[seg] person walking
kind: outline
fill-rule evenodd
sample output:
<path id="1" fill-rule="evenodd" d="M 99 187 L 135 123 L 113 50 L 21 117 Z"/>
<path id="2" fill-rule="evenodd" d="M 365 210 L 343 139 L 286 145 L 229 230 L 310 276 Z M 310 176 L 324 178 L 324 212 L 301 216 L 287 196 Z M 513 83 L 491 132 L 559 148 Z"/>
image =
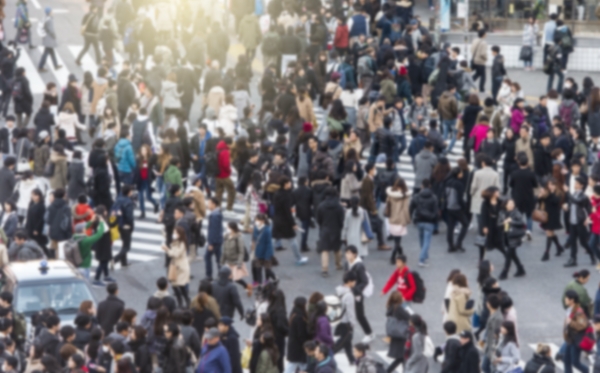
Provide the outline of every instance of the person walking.
<path id="1" fill-rule="evenodd" d="M 584 310 L 580 304 L 580 299 L 577 293 L 573 290 L 568 290 L 565 295 L 564 300 L 564 304 L 568 309 L 568 313 L 565 322 L 565 331 L 564 336 L 565 344 L 565 352 L 563 357 L 563 361 L 565 366 L 565 372 L 570 373 L 574 367 L 581 372 L 588 372 L 589 368 L 581 363 L 580 358 L 582 351 L 578 344 L 589 325 L 589 319 Z"/>
<path id="2" fill-rule="evenodd" d="M 272 268 L 274 253 L 272 239 L 271 228 L 268 223 L 268 219 L 265 214 L 260 213 L 256 215 L 254 229 L 252 235 L 252 242 L 254 254 L 254 259 L 252 263 L 253 271 L 254 284 L 259 285 L 263 283 L 262 273 L 264 268 L 266 280 L 274 280 L 277 278 L 271 268 Z"/>
<path id="3" fill-rule="evenodd" d="M 99 46 L 99 32 L 101 15 L 100 15 L 96 6 L 92 5 L 89 11 L 83 17 L 81 25 L 82 25 L 81 32 L 84 38 L 84 46 L 78 55 L 75 61 L 77 65 L 81 65 L 81 60 L 91 46 L 93 46 L 96 58 L 96 62 L 99 66 L 101 63 L 101 56 Z"/>
<path id="4" fill-rule="evenodd" d="M 221 263 L 221 247 L 223 243 L 223 215 L 221 211 L 219 200 L 214 197 L 208 199 L 207 206 L 210 212 L 208 216 L 207 247 L 204 259 L 205 260 L 206 274 L 207 278 L 212 279 L 213 270 L 212 263 L 212 256 L 214 255 L 216 259 L 217 265 L 220 269 Z"/>
<path id="5" fill-rule="evenodd" d="M 348 265 L 348 269 L 347 273 L 353 273 L 355 279 L 354 284 L 351 289 L 354 295 L 354 307 L 357 320 L 363 330 L 364 334 L 363 343 L 369 343 L 375 338 L 369 322 L 366 317 L 364 310 L 364 305 L 367 297 L 371 295 L 373 284 L 372 280 L 367 272 L 365 265 L 358 253 L 358 249 L 354 246 L 348 245 L 345 254 Z"/>
<path id="6" fill-rule="evenodd" d="M 185 229 L 178 225 L 173 232 L 173 239 L 170 245 L 162 245 L 162 249 L 167 254 L 170 259 L 168 269 L 168 273 L 167 277 L 170 282 L 178 302 L 178 306 L 181 308 L 185 307 L 186 309 L 190 304 L 190 299 L 188 293 L 188 285 L 190 281 L 190 266 L 187 255 L 187 242 L 185 234 Z"/>
<path id="7" fill-rule="evenodd" d="M 500 331 L 500 340 L 496 350 L 496 357 L 493 362 L 495 372 L 502 373 L 507 373 L 517 365 L 520 363 L 520 356 L 519 347 L 515 330 L 515 324 L 511 321 L 503 321 Z"/>
<path id="8" fill-rule="evenodd" d="M 529 241 L 532 239 L 531 232 L 533 225 L 532 214 L 536 204 L 535 191 L 538 187 L 538 180 L 530 165 L 532 161 L 528 157 L 524 152 L 519 152 L 517 155 L 517 161 L 519 168 L 511 173 L 509 186 L 511 187 L 511 195 L 514 202 L 521 214 L 525 215 L 527 227 L 526 235 Z"/>
<path id="9" fill-rule="evenodd" d="M 459 273 L 453 277 L 448 310 L 447 320 L 454 322 L 456 326 L 457 333 L 460 333 L 465 330 L 472 331 L 472 325 L 471 320 L 475 310 L 475 306 L 473 300 L 471 300 L 471 291 L 468 286 L 467 280 L 465 274 Z"/>
<path id="10" fill-rule="evenodd" d="M 508 277 L 508 272 L 513 261 L 517 267 L 517 272 L 515 273 L 515 277 L 521 277 L 525 275 L 525 271 L 521 262 L 517 255 L 517 248 L 522 244 L 522 239 L 526 234 L 524 227 L 525 223 L 524 214 L 514 207 L 516 207 L 514 199 L 507 199 L 505 203 L 504 211 L 500 215 L 500 221 L 502 222 L 504 234 L 504 241 L 506 248 L 505 265 L 499 277 L 500 280 L 504 280 Z"/>
<path id="11" fill-rule="evenodd" d="M 567 216 L 569 223 L 569 241 L 571 249 L 570 259 L 563 265 L 566 267 L 577 267 L 577 254 L 578 248 L 577 239 L 589 255 L 593 265 L 596 265 L 596 259 L 592 251 L 589 246 L 589 232 L 588 225 L 591 208 L 590 200 L 584 192 L 587 182 L 586 177 L 580 175 L 575 178 L 574 188 L 573 192 L 568 194 Z"/>
<path id="12" fill-rule="evenodd" d="M 479 85 L 479 92 L 485 92 L 486 74 L 487 51 L 486 32 L 485 28 L 478 31 L 478 36 L 471 45 L 472 57 L 471 63 L 472 67 L 475 71 L 473 78 L 474 82 L 475 81 L 480 78 Z"/>
<path id="13" fill-rule="evenodd" d="M 342 315 L 336 328 L 336 335 L 339 336 L 333 347 L 333 353 L 335 354 L 343 349 L 350 364 L 354 364 L 354 357 L 352 353 L 352 342 L 354 326 L 356 323 L 356 316 L 354 304 L 354 296 L 352 290 L 356 283 L 357 279 L 354 272 L 347 272 L 343 278 L 343 284 L 336 287 L 336 295 L 339 296 Z"/>
<path id="14" fill-rule="evenodd" d="M 554 232 L 563 228 L 561 221 L 562 214 L 561 209 L 566 197 L 564 192 L 565 191 L 557 187 L 557 182 L 553 177 L 547 180 L 538 197 L 540 208 L 543 211 L 547 213 L 547 219 L 545 222 L 541 222 L 541 228 L 546 232 L 546 248 L 541 260 L 545 261 L 549 260 L 550 254 L 550 249 L 553 242 L 556 247 L 556 256 L 560 256 L 564 250 L 557 237 Z"/>
<path id="15" fill-rule="evenodd" d="M 369 218 L 367 212 L 359 206 L 359 201 L 358 197 L 352 197 L 349 201 L 348 208 L 345 213 L 344 225 L 342 231 L 342 242 L 346 244 L 347 247 L 353 246 L 357 248 L 359 256 L 364 258 L 368 255 L 369 247 L 368 248 L 369 241 L 373 236 L 371 231 Z"/>
<path id="16" fill-rule="evenodd" d="M 223 250 L 221 258 L 221 266 L 226 266 L 230 268 L 233 281 L 237 282 L 247 292 L 248 296 L 252 296 L 253 289 L 252 285 L 247 283 L 243 278 L 247 277 L 248 273 L 245 262 L 245 257 L 247 254 L 242 234 L 236 222 L 230 221 L 227 225 L 227 232 L 223 244 Z"/>
<path id="17" fill-rule="evenodd" d="M 28 43 L 31 50 L 36 47 L 32 44 L 31 31 L 31 27 L 32 25 L 29 16 L 27 0 L 19 0 L 17 3 L 17 7 L 15 16 L 14 21 L 14 25 L 16 29 L 14 43 Z M 21 38 L 24 34 L 26 38 L 23 42 Z"/>
<path id="18" fill-rule="evenodd" d="M 480 260 L 483 260 L 486 249 L 490 250 L 495 248 L 501 251 L 503 255 L 505 255 L 503 235 L 502 226 L 499 219 L 501 209 L 500 192 L 498 187 L 489 187 L 483 191 L 481 195 L 483 200 L 478 218 L 480 221 L 480 234 L 483 239 L 484 240 L 476 245 L 479 247 L 480 256 Z"/>
<path id="19" fill-rule="evenodd" d="M 279 184 L 279 190 L 274 194 L 272 202 L 273 208 L 273 227 L 272 234 L 276 251 L 284 250 L 282 244 L 282 240 L 287 240 L 292 249 L 296 261 L 296 265 L 303 265 L 308 262 L 308 258 L 301 255 L 296 234 L 298 228 L 293 215 L 294 200 L 292 192 L 292 181 L 286 177 L 281 177 Z"/>
<path id="20" fill-rule="evenodd" d="M 53 17 L 52 8 L 46 7 L 44 11 L 45 14 L 41 31 L 42 31 L 42 43 L 44 50 L 38 64 L 38 70 L 41 72 L 46 72 L 45 66 L 47 57 L 50 56 L 55 70 L 62 68 L 62 65 L 57 64 L 57 60 L 54 49 L 58 47 L 57 38 L 54 26 L 54 21 Z"/>
<path id="21" fill-rule="evenodd" d="M 127 255 L 131 247 L 132 238 L 134 229 L 134 211 L 135 205 L 131 198 L 133 194 L 133 185 L 125 185 L 121 190 L 122 193 L 117 198 L 111 210 L 111 214 L 117 218 L 118 228 L 122 243 L 121 244 L 121 249 L 117 255 L 113 259 L 115 263 L 120 262 L 122 267 L 125 267 L 129 265 Z"/>
<path id="22" fill-rule="evenodd" d="M 27 77 L 26 70 L 22 67 L 20 67 L 15 70 L 15 77 L 12 83 L 12 90 L 9 96 L 13 98 L 14 112 L 16 119 L 17 128 L 26 128 L 29 122 L 32 113 L 33 99 L 33 95 L 30 87 L 30 83 Z"/>
<path id="23" fill-rule="evenodd" d="M 419 230 L 419 238 L 421 250 L 418 263 L 420 267 L 424 267 L 428 266 L 427 260 L 429 256 L 428 254 L 435 225 L 438 220 L 438 199 L 432 191 L 431 188 L 431 183 L 429 179 L 422 180 L 421 191 L 412 198 L 409 208 L 410 216 L 414 216 L 414 221 Z"/>
<path id="24" fill-rule="evenodd" d="M 239 296 L 238 289 L 231 279 L 232 272 L 229 267 L 223 266 L 219 271 L 218 278 L 212 282 L 212 295 L 215 299 L 219 307 L 220 312 L 222 316 L 233 318 L 236 310 L 237 310 L 241 318 L 243 319 L 244 313 L 244 309 Z"/>
<path id="25" fill-rule="evenodd" d="M 318 207 L 316 213 L 316 220 L 319 227 L 319 238 L 317 250 L 321 255 L 322 277 L 328 277 L 329 257 L 329 253 L 333 252 L 335 259 L 336 270 L 342 270 L 341 257 L 342 257 L 341 248 L 341 236 L 344 225 L 345 215 L 345 211 L 339 201 L 338 194 L 334 187 L 328 187 L 324 193 L 325 198 Z"/>
<path id="26" fill-rule="evenodd" d="M 301 369 L 306 366 L 307 356 L 304 348 L 304 344 L 311 339 L 308 333 L 308 317 L 306 308 L 307 302 L 307 298 L 299 296 L 294 301 L 294 305 L 289 318 L 289 329 L 287 349 L 287 366 L 283 373 L 295 373 L 299 367 Z"/>
<path id="27" fill-rule="evenodd" d="M 387 301 L 386 308 L 386 318 L 395 318 L 401 323 L 406 326 L 406 330 L 408 330 L 408 326 L 410 315 L 403 305 L 404 299 L 401 293 L 395 290 L 390 295 Z M 387 369 L 388 373 L 394 372 L 398 366 L 404 362 L 405 352 L 406 338 L 408 338 L 408 333 L 404 336 L 397 335 L 393 336 L 387 335 L 390 339 L 387 356 L 390 358 L 394 359 Z"/>
<path id="28" fill-rule="evenodd" d="M 466 235 L 469 225 L 468 218 L 465 212 L 467 207 L 467 203 L 464 198 L 465 194 L 465 185 L 464 181 L 465 177 L 460 167 L 454 167 L 451 171 L 444 183 L 443 197 L 445 204 L 444 208 L 447 220 L 447 236 L 448 252 L 463 252 L 466 250 L 461 246 Z M 461 226 L 459 235 L 455 244 L 454 241 L 455 228 L 457 223 Z"/>
<path id="29" fill-rule="evenodd" d="M 427 326 L 424 320 L 417 314 L 411 314 L 409 321 L 409 325 L 414 329 L 414 333 L 412 334 L 410 344 L 411 348 L 410 355 L 405 364 L 404 372 L 409 373 L 426 373 L 428 370 L 428 361 L 424 353 L 427 335 Z"/>
<path id="30" fill-rule="evenodd" d="M 221 205 L 224 190 L 227 190 L 227 210 L 230 211 L 233 209 L 233 205 L 236 193 L 235 188 L 231 179 L 231 164 L 230 151 L 229 147 L 225 141 L 222 140 L 218 142 L 216 147 L 218 166 L 218 173 L 215 177 L 215 182 L 216 186 L 215 195 Z"/>
<path id="31" fill-rule="evenodd" d="M 539 27 L 535 18 L 530 16 L 525 24 L 523 29 L 522 44 L 520 55 L 520 60 L 524 62 L 525 71 L 532 71 L 534 70 L 532 65 L 534 56 L 534 48 L 537 43 L 537 35 L 539 31 Z"/>
<path id="32" fill-rule="evenodd" d="M 392 237 L 394 241 L 394 246 L 390 260 L 391 264 L 395 264 L 395 257 L 404 253 L 401 243 L 402 237 L 409 233 L 407 228 L 411 221 L 411 216 L 409 210 L 411 199 L 411 192 L 407 187 L 404 179 L 398 178 L 392 187 L 387 187 L 386 192 L 387 197 L 384 215 L 387 213 L 387 217 L 389 229 L 389 233 Z"/>

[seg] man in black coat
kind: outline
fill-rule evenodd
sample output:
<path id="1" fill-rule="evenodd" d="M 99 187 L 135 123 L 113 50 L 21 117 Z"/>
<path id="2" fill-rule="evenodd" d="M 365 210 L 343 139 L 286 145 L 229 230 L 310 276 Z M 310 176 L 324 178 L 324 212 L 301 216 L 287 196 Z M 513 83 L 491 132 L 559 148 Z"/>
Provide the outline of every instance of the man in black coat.
<path id="1" fill-rule="evenodd" d="M 300 222 L 301 228 L 303 231 L 301 235 L 301 242 L 300 247 L 302 252 L 306 252 L 310 251 L 307 245 L 308 232 L 310 228 L 312 213 L 313 194 L 311 189 L 307 185 L 307 177 L 298 177 L 298 187 L 292 192 L 296 211 L 296 216 Z"/>
<path id="2" fill-rule="evenodd" d="M 135 90 L 133 84 L 130 79 L 130 70 L 123 70 L 119 75 L 117 88 L 118 106 L 119 116 L 121 123 L 124 121 L 127 112 L 131 105 L 136 99 L 136 95 Z"/>
<path id="3" fill-rule="evenodd" d="M 464 331 L 460 333 L 460 340 L 461 346 L 459 352 L 459 356 L 460 366 L 457 372 L 462 373 L 469 373 L 480 372 L 480 362 L 479 353 L 473 342 L 473 334 L 469 331 Z"/>
<path id="4" fill-rule="evenodd" d="M 48 254 L 50 258 L 54 258 L 58 247 L 58 242 L 67 240 L 72 237 L 71 210 L 68 201 L 64 199 L 65 195 L 65 189 L 55 189 L 52 195 L 53 199 L 48 209 L 47 223 L 49 224 L 49 237 L 51 241 L 51 249 Z"/>
<path id="5" fill-rule="evenodd" d="M 337 191 L 334 187 L 328 187 L 324 195 L 325 199 L 321 202 L 316 211 L 316 220 L 319 227 L 319 237 L 317 251 L 321 254 L 322 276 L 328 277 L 329 252 L 334 251 L 336 267 L 341 270 L 341 232 L 343 228 L 345 217 L 345 211 L 343 207 L 340 203 Z"/>
<path id="6" fill-rule="evenodd" d="M 107 289 L 108 295 L 106 299 L 98 304 L 97 315 L 98 322 L 104 333 L 104 335 L 108 335 L 113 332 L 114 327 L 121 317 L 124 310 L 125 303 L 118 297 L 118 284 L 114 282 L 107 285 Z"/>
<path id="7" fill-rule="evenodd" d="M 552 160 L 551 153 L 553 149 L 549 133 L 545 133 L 541 135 L 538 143 L 534 147 L 533 151 L 534 161 L 534 169 L 535 173 L 539 180 L 541 180 L 552 173 L 552 169 L 553 165 Z"/>
<path id="8" fill-rule="evenodd" d="M 236 284 L 231 279 L 231 269 L 227 266 L 223 266 L 219 271 L 219 279 L 212 281 L 212 295 L 218 303 L 221 315 L 232 318 L 236 309 L 237 309 L 240 315 L 241 319 L 243 319 L 244 313 L 244 309 L 240 299 Z"/>
<path id="9" fill-rule="evenodd" d="M 242 373 L 241 361 L 241 357 L 239 339 L 239 335 L 232 325 L 233 323 L 233 319 L 224 315 L 219 321 L 218 326 L 219 331 L 221 335 L 221 342 L 227 351 L 230 359 L 231 367 L 231 373 Z"/>
<path id="10" fill-rule="evenodd" d="M 456 324 L 452 321 L 446 321 L 443 326 L 444 330 L 446 334 L 446 341 L 443 348 L 444 360 L 442 363 L 441 373 L 458 373 L 461 363 L 460 354 L 461 346 L 461 342 L 459 338 L 456 334 Z M 435 357 L 437 354 L 433 356 Z"/>
<path id="11" fill-rule="evenodd" d="M 259 154 L 257 150 L 252 150 L 249 154 L 248 162 L 245 163 L 242 170 L 241 176 L 238 183 L 236 190 L 243 195 L 245 195 L 248 186 L 252 180 L 252 174 L 256 171 L 260 171 L 258 166 Z"/>
<path id="12" fill-rule="evenodd" d="M 12 94 L 14 105 L 14 112 L 16 116 L 17 124 L 19 128 L 26 128 L 32 112 L 33 96 L 30 87 L 29 80 L 27 79 L 25 69 L 21 67 L 16 69 L 16 77 L 12 87 Z"/>
<path id="13" fill-rule="evenodd" d="M 16 158 L 12 157 L 8 157 L 4 159 L 3 166 L 0 170 L 0 202 L 2 205 L 11 198 L 16 184 L 16 178 L 15 180 L 14 170 L 16 162 Z"/>
<path id="14" fill-rule="evenodd" d="M 520 151 L 517 155 L 517 161 L 519 168 L 511 173 L 510 180 L 511 194 L 516 206 L 519 211 L 527 217 L 527 231 L 526 233 L 528 240 L 531 240 L 531 231 L 533 223 L 531 216 L 532 213 L 535 208 L 536 200 L 534 191 L 538 186 L 538 182 L 536 176 L 529 167 L 529 161 L 526 154 Z"/>

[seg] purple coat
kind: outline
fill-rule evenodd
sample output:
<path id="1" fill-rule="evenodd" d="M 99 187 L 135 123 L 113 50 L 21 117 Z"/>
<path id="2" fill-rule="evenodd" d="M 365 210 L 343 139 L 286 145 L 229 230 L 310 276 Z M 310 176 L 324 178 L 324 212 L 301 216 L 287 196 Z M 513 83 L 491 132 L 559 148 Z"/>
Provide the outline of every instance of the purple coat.
<path id="1" fill-rule="evenodd" d="M 326 316 L 320 316 L 317 320 L 316 324 L 315 333 L 315 340 L 326 345 L 331 348 L 333 347 L 334 343 L 330 323 Z"/>
<path id="2" fill-rule="evenodd" d="M 521 126 L 524 121 L 524 115 L 522 110 L 515 108 L 512 109 L 512 114 L 510 124 L 510 126 L 515 134 L 518 134 Z"/>

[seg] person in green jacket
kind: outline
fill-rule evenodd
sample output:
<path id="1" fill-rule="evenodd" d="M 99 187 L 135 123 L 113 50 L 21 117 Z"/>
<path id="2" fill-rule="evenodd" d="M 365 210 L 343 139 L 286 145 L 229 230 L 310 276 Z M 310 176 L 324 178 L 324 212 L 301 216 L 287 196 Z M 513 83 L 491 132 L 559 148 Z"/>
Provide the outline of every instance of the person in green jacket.
<path id="1" fill-rule="evenodd" d="M 386 103 L 386 108 L 392 105 L 395 97 L 396 97 L 397 90 L 396 85 L 389 71 L 385 71 L 383 74 L 383 78 L 380 84 L 380 95 L 384 96 Z"/>
<path id="2" fill-rule="evenodd" d="M 574 280 L 571 281 L 566 287 L 563 293 L 562 300 L 562 304 L 565 309 L 567 308 L 565 301 L 565 295 L 568 290 L 573 290 L 578 294 L 579 300 L 580 305 L 585 312 L 588 317 L 590 317 L 593 304 L 591 299 L 584 285 L 590 280 L 590 273 L 587 269 L 583 269 L 574 273 L 573 276 Z"/>
<path id="3" fill-rule="evenodd" d="M 90 269 L 92 261 L 92 247 L 96 242 L 100 240 L 106 230 L 106 224 L 103 219 L 98 216 L 100 215 L 96 215 L 91 221 L 86 224 L 79 224 L 75 226 L 75 234 L 72 238 L 79 243 L 78 244 L 82 260 L 82 262 L 79 268 L 86 278 L 89 279 Z M 88 237 L 84 232 L 90 227 L 97 222 L 97 227 L 95 233 Z"/>
<path id="4" fill-rule="evenodd" d="M 179 159 L 176 157 L 172 157 L 170 163 L 170 164 L 163 174 L 163 176 L 165 187 L 166 198 L 170 198 L 170 187 L 173 185 L 179 185 L 181 189 L 183 189 L 182 176 L 181 172 L 179 168 Z"/>

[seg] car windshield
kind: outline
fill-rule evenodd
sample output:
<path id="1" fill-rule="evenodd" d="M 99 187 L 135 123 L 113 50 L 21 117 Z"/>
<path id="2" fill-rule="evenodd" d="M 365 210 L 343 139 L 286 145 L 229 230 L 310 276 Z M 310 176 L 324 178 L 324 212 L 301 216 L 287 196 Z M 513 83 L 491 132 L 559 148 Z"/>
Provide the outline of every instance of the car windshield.
<path id="1" fill-rule="evenodd" d="M 69 282 L 18 286 L 16 293 L 16 308 L 18 312 L 21 312 L 27 316 L 46 308 L 54 308 L 58 314 L 73 314 L 78 311 L 80 303 L 85 300 L 92 300 L 93 298 L 85 282 L 80 281 Z"/>

